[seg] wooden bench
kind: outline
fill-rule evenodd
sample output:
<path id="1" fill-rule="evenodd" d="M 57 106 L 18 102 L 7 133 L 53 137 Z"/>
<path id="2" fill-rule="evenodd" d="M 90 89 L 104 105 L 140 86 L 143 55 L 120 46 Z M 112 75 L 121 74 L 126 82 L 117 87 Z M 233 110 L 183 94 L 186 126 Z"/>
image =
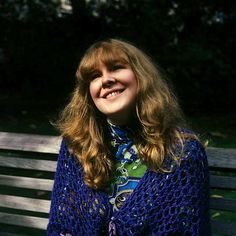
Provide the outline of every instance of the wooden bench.
<path id="1" fill-rule="evenodd" d="M 57 156 L 61 139 L 60 137 L 39 135 L 21 134 L 0 132 L 0 228 L 0 235 L 10 236 L 17 235 L 45 235 L 45 231 L 48 221 L 50 202 L 50 194 L 53 184 L 54 173 L 56 166 Z M 207 149 L 211 174 L 211 201 L 212 229 L 213 235 L 236 235 L 236 149 L 210 148 Z"/>

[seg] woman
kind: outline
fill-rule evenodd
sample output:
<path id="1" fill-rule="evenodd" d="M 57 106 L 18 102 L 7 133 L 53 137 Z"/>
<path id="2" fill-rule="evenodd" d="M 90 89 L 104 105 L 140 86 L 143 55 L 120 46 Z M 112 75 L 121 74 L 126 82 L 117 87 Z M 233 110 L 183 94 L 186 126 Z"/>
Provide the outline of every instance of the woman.
<path id="1" fill-rule="evenodd" d="M 52 197 L 49 223 L 47 230 L 47 235 L 174 235 L 209 235 L 209 191 L 207 158 L 203 147 L 194 133 L 183 128 L 183 120 L 179 106 L 175 97 L 168 86 L 158 68 L 152 62 L 148 56 L 134 46 L 121 40 L 110 39 L 93 44 L 87 51 L 81 61 L 76 74 L 77 84 L 70 102 L 64 110 L 58 123 L 63 139 L 61 146 Z"/>

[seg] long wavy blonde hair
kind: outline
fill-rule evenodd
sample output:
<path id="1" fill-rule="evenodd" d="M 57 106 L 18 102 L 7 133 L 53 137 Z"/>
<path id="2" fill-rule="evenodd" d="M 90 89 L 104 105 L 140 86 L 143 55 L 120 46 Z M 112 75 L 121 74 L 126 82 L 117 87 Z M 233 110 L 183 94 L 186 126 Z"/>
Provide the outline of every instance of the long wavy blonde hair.
<path id="1" fill-rule="evenodd" d="M 107 64 L 115 60 L 124 62 L 130 66 L 137 79 L 138 89 L 136 104 L 136 114 L 134 114 L 135 132 L 136 133 L 135 142 L 139 152 L 139 156 L 146 165 L 154 171 L 166 171 L 163 165 L 165 156 L 178 160 L 180 159 L 173 153 L 177 142 L 183 144 L 186 135 L 177 128 L 182 125 L 184 120 L 179 106 L 175 96 L 169 87 L 160 69 L 151 60 L 146 54 L 131 44 L 117 39 L 108 39 L 94 44 L 87 50 L 80 63 L 76 73 L 77 83 L 70 102 L 63 111 L 58 122 L 58 126 L 69 148 L 83 166 L 85 183 L 90 187 L 96 189 L 104 188 L 109 182 L 113 168 L 113 156 L 109 149 L 109 145 L 106 133 L 106 117 L 97 109 L 92 100 L 89 91 L 89 84 L 91 80 L 91 75 L 95 68 L 101 63 Z"/>

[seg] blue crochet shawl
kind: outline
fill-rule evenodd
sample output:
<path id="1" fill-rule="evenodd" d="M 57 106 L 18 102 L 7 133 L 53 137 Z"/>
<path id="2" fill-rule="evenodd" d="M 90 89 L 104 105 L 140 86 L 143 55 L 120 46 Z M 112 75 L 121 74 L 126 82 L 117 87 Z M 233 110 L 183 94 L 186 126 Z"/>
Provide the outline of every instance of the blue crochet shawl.
<path id="1" fill-rule="evenodd" d="M 49 223 L 47 229 L 47 235 L 54 236 L 71 235 L 75 236 L 80 235 L 87 236 L 110 235 L 129 236 L 133 235 L 137 236 L 150 235 L 154 236 L 175 235 L 184 235 L 199 236 L 210 235 L 209 214 L 209 175 L 206 155 L 203 147 L 197 140 L 188 140 L 185 145 L 183 157 L 180 166 L 178 166 L 170 173 L 156 173 L 147 168 L 147 170 L 132 193 L 118 211 L 113 212 L 105 191 L 96 191 L 86 186 L 83 179 L 83 168 L 73 155 L 70 154 L 64 141 L 62 141 L 58 160 L 52 196 Z"/>

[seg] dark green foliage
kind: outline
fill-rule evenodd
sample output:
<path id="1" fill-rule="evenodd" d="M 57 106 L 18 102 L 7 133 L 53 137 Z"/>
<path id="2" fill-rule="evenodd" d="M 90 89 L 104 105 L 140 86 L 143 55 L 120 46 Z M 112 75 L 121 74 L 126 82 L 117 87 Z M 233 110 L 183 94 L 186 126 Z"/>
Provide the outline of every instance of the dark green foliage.
<path id="1" fill-rule="evenodd" d="M 96 40 L 109 37 L 121 38 L 134 42 L 137 46 L 142 48 L 149 54 L 166 70 L 174 85 L 186 112 L 190 114 L 198 112 L 223 112 L 232 107 L 235 102 L 235 94 L 236 86 L 234 81 L 236 72 L 233 51 L 235 40 L 234 35 L 235 5 L 233 1 L 187 1 L 179 0 L 173 1 L 139 0 L 135 1 L 123 0 L 111 0 L 106 2 L 91 0 L 86 5 L 86 1 L 71 0 L 72 7 L 72 14 L 62 14 L 59 0 L 52 1 L 40 0 L 10 0 L 0 4 L 0 86 L 2 91 L 13 91 L 21 94 L 25 97 L 39 97 L 43 96 L 54 98 L 58 93 L 65 97 L 72 88 L 74 81 L 73 77 L 80 57 L 87 46 Z"/>

